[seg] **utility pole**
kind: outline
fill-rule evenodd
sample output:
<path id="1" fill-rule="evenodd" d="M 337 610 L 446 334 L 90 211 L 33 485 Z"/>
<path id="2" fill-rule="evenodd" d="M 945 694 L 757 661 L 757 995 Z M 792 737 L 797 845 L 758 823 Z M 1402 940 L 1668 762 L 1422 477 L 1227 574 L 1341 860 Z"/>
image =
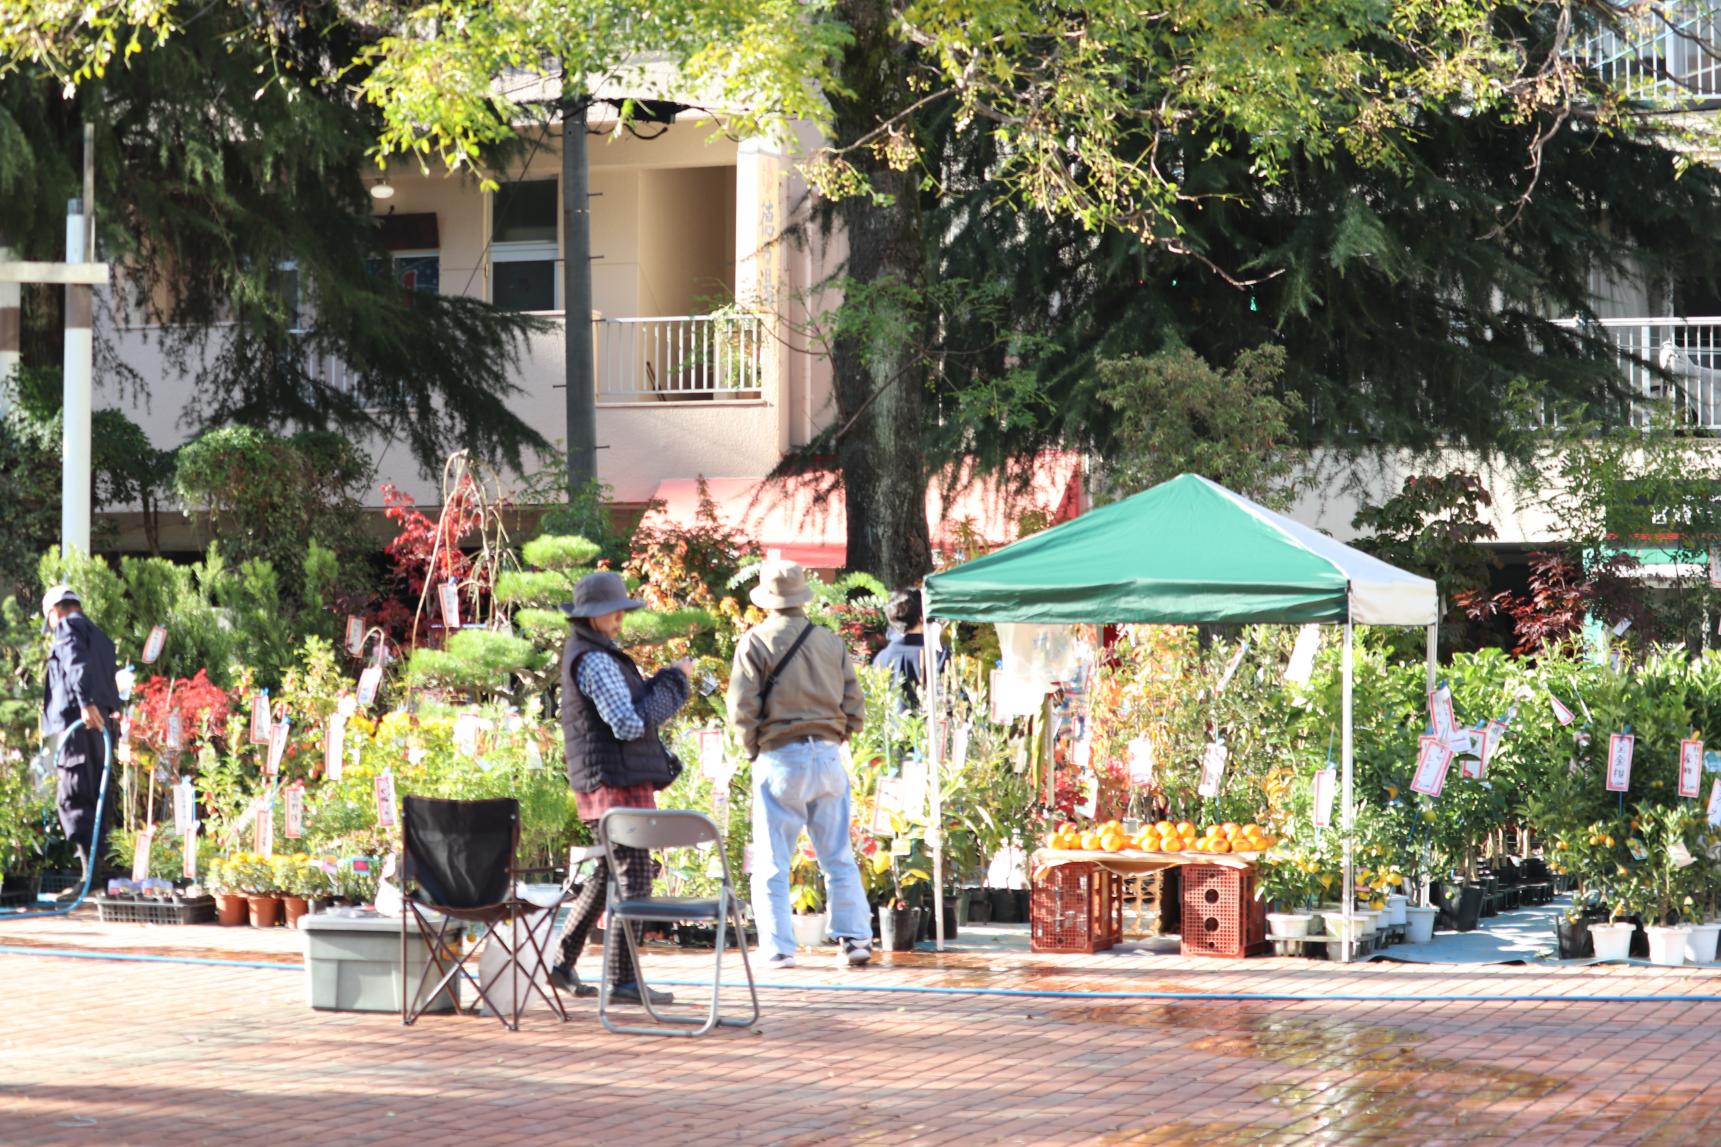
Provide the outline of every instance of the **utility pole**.
<path id="1" fill-rule="evenodd" d="M 567 477 L 570 506 L 586 501 L 597 479 L 595 378 L 592 315 L 590 203 L 586 137 L 590 97 L 578 87 L 577 79 L 564 73 L 561 104 L 562 122 L 561 170 L 563 247 L 563 279 Z"/>
<path id="2" fill-rule="evenodd" d="M 65 288 L 63 391 L 63 460 L 61 545 L 65 557 L 76 551 L 88 556 L 91 543 L 91 436 L 93 373 L 93 288 L 87 284 L 68 283 Z M 94 213 L 94 125 L 86 121 L 83 132 L 83 197 L 71 200 L 68 207 L 65 262 L 70 266 L 94 261 L 93 225 Z"/>
<path id="3" fill-rule="evenodd" d="M 10 407 L 15 374 L 21 362 L 21 286 L 17 283 L 0 281 L 0 417 L 4 417 Z M 0 246 L 0 267 L 12 262 L 12 252 L 6 246 Z"/>

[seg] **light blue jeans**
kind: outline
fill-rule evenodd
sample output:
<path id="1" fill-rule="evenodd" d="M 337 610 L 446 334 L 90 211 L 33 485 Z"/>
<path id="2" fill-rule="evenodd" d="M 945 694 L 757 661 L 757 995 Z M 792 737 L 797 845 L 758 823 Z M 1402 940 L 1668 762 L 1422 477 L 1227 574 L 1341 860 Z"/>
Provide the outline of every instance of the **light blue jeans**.
<path id="1" fill-rule="evenodd" d="M 851 792 L 840 748 L 830 743 L 797 743 L 761 753 L 753 763 L 752 860 L 751 888 L 763 956 L 791 955 L 797 950 L 791 926 L 790 865 L 801 830 L 806 828 L 825 881 L 829 933 L 838 939 L 871 940 L 870 916 L 850 836 Z"/>

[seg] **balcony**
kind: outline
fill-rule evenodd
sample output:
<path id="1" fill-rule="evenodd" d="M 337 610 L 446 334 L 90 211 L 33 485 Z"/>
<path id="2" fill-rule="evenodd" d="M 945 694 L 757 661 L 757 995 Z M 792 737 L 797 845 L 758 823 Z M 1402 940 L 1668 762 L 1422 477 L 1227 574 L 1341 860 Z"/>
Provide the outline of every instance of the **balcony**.
<path id="1" fill-rule="evenodd" d="M 1712 106 L 1721 95 L 1721 6 L 1701 0 L 1677 1 L 1645 10 L 1640 16 L 1626 17 L 1619 30 L 1604 32 L 1579 43 L 1573 54 L 1596 71 L 1598 77 L 1634 101 L 1662 108 Z"/>
<path id="2" fill-rule="evenodd" d="M 1664 317 L 1593 320 L 1582 324 L 1585 330 L 1602 329 L 1617 348 L 1619 370 L 1631 394 L 1644 400 L 1633 404 L 1629 415 L 1634 426 L 1649 424 L 1652 404 L 1671 399 L 1676 419 L 1685 426 L 1706 430 L 1721 430 L 1721 317 L 1679 318 Z"/>
<path id="3" fill-rule="evenodd" d="M 768 330 L 761 316 L 745 314 L 711 314 L 690 316 L 603 318 L 594 321 L 594 334 L 598 403 L 610 405 L 649 402 L 699 402 L 758 399 L 762 396 Z"/>

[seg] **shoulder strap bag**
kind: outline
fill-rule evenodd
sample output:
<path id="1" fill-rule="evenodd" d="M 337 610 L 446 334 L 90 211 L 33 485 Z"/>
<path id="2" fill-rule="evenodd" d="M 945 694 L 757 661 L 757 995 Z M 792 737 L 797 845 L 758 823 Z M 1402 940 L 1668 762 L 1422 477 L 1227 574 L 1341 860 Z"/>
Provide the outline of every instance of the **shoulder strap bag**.
<path id="1" fill-rule="evenodd" d="M 762 721 L 768 712 L 768 701 L 780 677 L 795 657 L 815 626 L 809 619 L 806 625 L 796 638 L 786 653 L 766 677 L 760 692 L 760 716 Z"/>

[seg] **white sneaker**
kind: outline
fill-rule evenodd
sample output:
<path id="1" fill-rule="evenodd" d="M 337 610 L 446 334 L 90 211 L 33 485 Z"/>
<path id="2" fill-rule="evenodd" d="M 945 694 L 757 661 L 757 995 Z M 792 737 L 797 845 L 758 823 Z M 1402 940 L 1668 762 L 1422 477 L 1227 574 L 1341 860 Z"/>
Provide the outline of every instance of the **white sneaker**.
<path id="1" fill-rule="evenodd" d="M 772 970 L 790 969 L 796 966 L 795 957 L 791 954 L 779 954 L 771 957 L 767 963 L 767 967 Z"/>
<path id="2" fill-rule="evenodd" d="M 844 939 L 841 943 L 838 960 L 839 967 L 847 966 L 858 967 L 870 963 L 872 952 L 870 941 L 850 939 Z"/>

